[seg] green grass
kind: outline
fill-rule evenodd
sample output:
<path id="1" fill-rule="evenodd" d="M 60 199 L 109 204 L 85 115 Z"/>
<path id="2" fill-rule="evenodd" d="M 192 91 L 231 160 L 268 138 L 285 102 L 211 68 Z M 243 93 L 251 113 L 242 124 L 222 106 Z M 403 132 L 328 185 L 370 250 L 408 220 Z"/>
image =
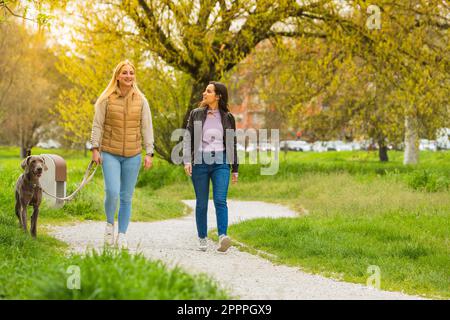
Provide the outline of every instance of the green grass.
<path id="1" fill-rule="evenodd" d="M 428 217 L 417 218 L 404 212 L 390 212 L 369 218 L 364 216 L 353 218 L 335 216 L 326 218 L 312 217 L 285 219 L 260 219 L 250 221 L 231 227 L 230 234 L 234 237 L 252 247 L 276 255 L 275 261 L 294 266 L 298 266 L 307 271 L 347 281 L 365 284 L 369 275 L 366 271 L 370 265 L 377 265 L 381 271 L 381 289 L 407 292 L 411 294 L 421 294 L 432 297 L 450 297 L 449 282 L 450 284 L 449 259 L 450 253 L 448 240 L 449 220 L 448 216 L 441 216 L 429 221 Z M 431 237 L 427 229 L 435 231 Z"/>
<path id="2" fill-rule="evenodd" d="M 4 210 L 13 208 L 7 208 L 2 204 L 2 211 L 0 217 L 0 299 L 25 299 L 36 293 L 36 282 L 38 278 L 54 272 L 54 268 L 63 260 L 65 245 L 53 238 L 44 235 L 40 235 L 37 241 L 33 240 L 19 229 L 16 216 L 9 210 L 9 215 L 5 214 Z"/>
<path id="3" fill-rule="evenodd" d="M 347 173 L 333 173 L 329 174 L 307 174 L 295 181 L 266 181 L 237 186 L 231 192 L 232 198 L 259 200 L 282 203 L 287 205 L 301 213 L 298 218 L 286 219 L 260 219 L 244 222 L 230 227 L 230 236 L 254 248 L 276 255 L 278 262 L 302 267 L 308 271 L 338 278 L 352 282 L 365 283 L 368 277 L 367 271 L 368 265 L 378 265 L 381 270 L 381 288 L 388 290 L 401 290 L 413 294 L 422 294 L 430 296 L 450 297 L 450 199 L 448 191 L 431 192 L 423 192 L 412 189 L 401 179 L 391 176 L 383 176 L 351 175 Z"/>
<path id="4" fill-rule="evenodd" d="M 347 152 L 325 152 L 321 153 L 307 152 L 288 152 L 286 157 L 280 152 L 280 164 L 278 172 L 272 176 L 264 176 L 260 174 L 261 165 L 249 165 L 249 159 L 240 168 L 240 181 L 245 182 L 271 180 L 278 180 L 295 179 L 305 174 L 314 173 L 348 173 L 352 175 L 396 175 L 405 178 L 410 174 L 414 174 L 425 170 L 431 173 L 450 179 L 450 152 L 421 152 L 419 165 L 402 165 L 403 157 L 403 153 L 396 151 L 389 151 L 390 161 L 383 163 L 378 160 L 377 152 L 373 151 L 349 151 Z"/>
<path id="5" fill-rule="evenodd" d="M 100 253 L 93 251 L 84 256 L 74 255 L 63 264 L 59 270 L 38 281 L 36 296 L 41 299 L 115 299 L 125 300 L 132 299 L 160 300 L 179 299 L 227 299 L 229 295 L 203 274 L 192 276 L 178 268 L 169 269 L 159 261 L 149 261 L 141 254 L 131 254 L 126 251 L 105 250 Z M 76 275 L 73 269 L 68 268 L 73 267 L 78 268 L 80 279 L 80 289 L 68 289 L 66 284 L 69 276 Z M 75 283 L 71 277 L 68 283 Z"/>

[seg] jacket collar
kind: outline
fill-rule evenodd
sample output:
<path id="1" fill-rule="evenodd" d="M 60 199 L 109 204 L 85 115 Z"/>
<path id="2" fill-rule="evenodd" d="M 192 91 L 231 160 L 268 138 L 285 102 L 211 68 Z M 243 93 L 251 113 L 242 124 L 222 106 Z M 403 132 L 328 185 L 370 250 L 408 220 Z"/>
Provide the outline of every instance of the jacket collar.
<path id="1" fill-rule="evenodd" d="M 119 87 L 117 86 L 114 92 L 120 97 L 126 97 L 124 98 L 130 97 L 134 97 L 132 96 L 136 94 L 136 92 L 134 88 L 133 86 L 126 95 L 123 95 Z"/>
<path id="2" fill-rule="evenodd" d="M 207 112 L 209 109 L 209 107 L 207 106 L 203 106 L 202 108 L 201 106 L 203 113 L 205 119 L 206 119 L 207 113 Z M 219 111 L 222 117 L 226 114 L 222 109 L 218 108 Z"/>

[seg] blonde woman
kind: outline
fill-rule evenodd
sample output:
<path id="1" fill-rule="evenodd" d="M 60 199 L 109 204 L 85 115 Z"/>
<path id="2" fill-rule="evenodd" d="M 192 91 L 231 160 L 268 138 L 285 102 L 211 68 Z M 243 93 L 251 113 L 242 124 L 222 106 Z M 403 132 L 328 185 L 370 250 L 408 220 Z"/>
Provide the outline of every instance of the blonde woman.
<path id="1" fill-rule="evenodd" d="M 138 88 L 136 80 L 136 70 L 132 63 L 127 60 L 118 64 L 115 69 L 111 81 L 96 102 L 91 136 L 92 150 L 92 160 L 102 165 L 105 188 L 105 201 L 104 201 L 106 216 L 105 244 L 127 248 L 126 234 L 131 215 L 131 209 L 132 197 L 140 168 L 141 162 L 142 141 L 145 147 L 144 169 L 152 168 L 153 148 L 154 140 L 151 113 L 147 99 Z M 120 204 L 118 215 L 118 236 L 114 238 L 114 220 L 119 198 Z"/>

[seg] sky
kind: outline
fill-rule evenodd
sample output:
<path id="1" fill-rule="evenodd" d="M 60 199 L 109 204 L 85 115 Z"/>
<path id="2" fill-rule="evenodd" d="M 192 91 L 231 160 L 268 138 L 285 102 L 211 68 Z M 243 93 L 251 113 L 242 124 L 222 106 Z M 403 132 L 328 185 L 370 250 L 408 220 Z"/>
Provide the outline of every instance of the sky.
<path id="1" fill-rule="evenodd" d="M 47 35 L 49 45 L 57 44 L 68 47 L 73 50 L 75 46 L 72 41 L 72 37 L 74 33 L 73 25 L 80 23 L 80 18 L 77 18 L 77 12 L 73 2 L 69 1 L 69 2 L 65 10 L 57 10 L 56 12 L 52 12 L 49 10 L 41 9 L 42 12 L 51 16 L 50 21 L 50 26 L 45 28 Z M 23 12 L 26 8 L 26 20 L 24 20 L 26 27 L 33 32 L 37 31 L 39 27 L 37 23 L 38 13 L 34 2 L 29 0 L 20 0 L 20 6 L 22 7 L 17 8 L 18 12 Z"/>

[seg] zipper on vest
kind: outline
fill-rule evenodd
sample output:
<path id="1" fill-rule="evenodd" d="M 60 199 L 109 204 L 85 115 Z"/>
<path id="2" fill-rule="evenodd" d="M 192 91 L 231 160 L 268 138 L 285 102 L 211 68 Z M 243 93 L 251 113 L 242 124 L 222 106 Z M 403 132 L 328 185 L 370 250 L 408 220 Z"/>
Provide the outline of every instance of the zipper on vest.
<path id="1" fill-rule="evenodd" d="M 123 146 L 123 151 L 122 155 L 125 156 L 125 151 L 126 135 L 126 115 L 128 107 L 128 99 L 125 98 L 125 102 L 124 115 L 124 129 Z"/>

